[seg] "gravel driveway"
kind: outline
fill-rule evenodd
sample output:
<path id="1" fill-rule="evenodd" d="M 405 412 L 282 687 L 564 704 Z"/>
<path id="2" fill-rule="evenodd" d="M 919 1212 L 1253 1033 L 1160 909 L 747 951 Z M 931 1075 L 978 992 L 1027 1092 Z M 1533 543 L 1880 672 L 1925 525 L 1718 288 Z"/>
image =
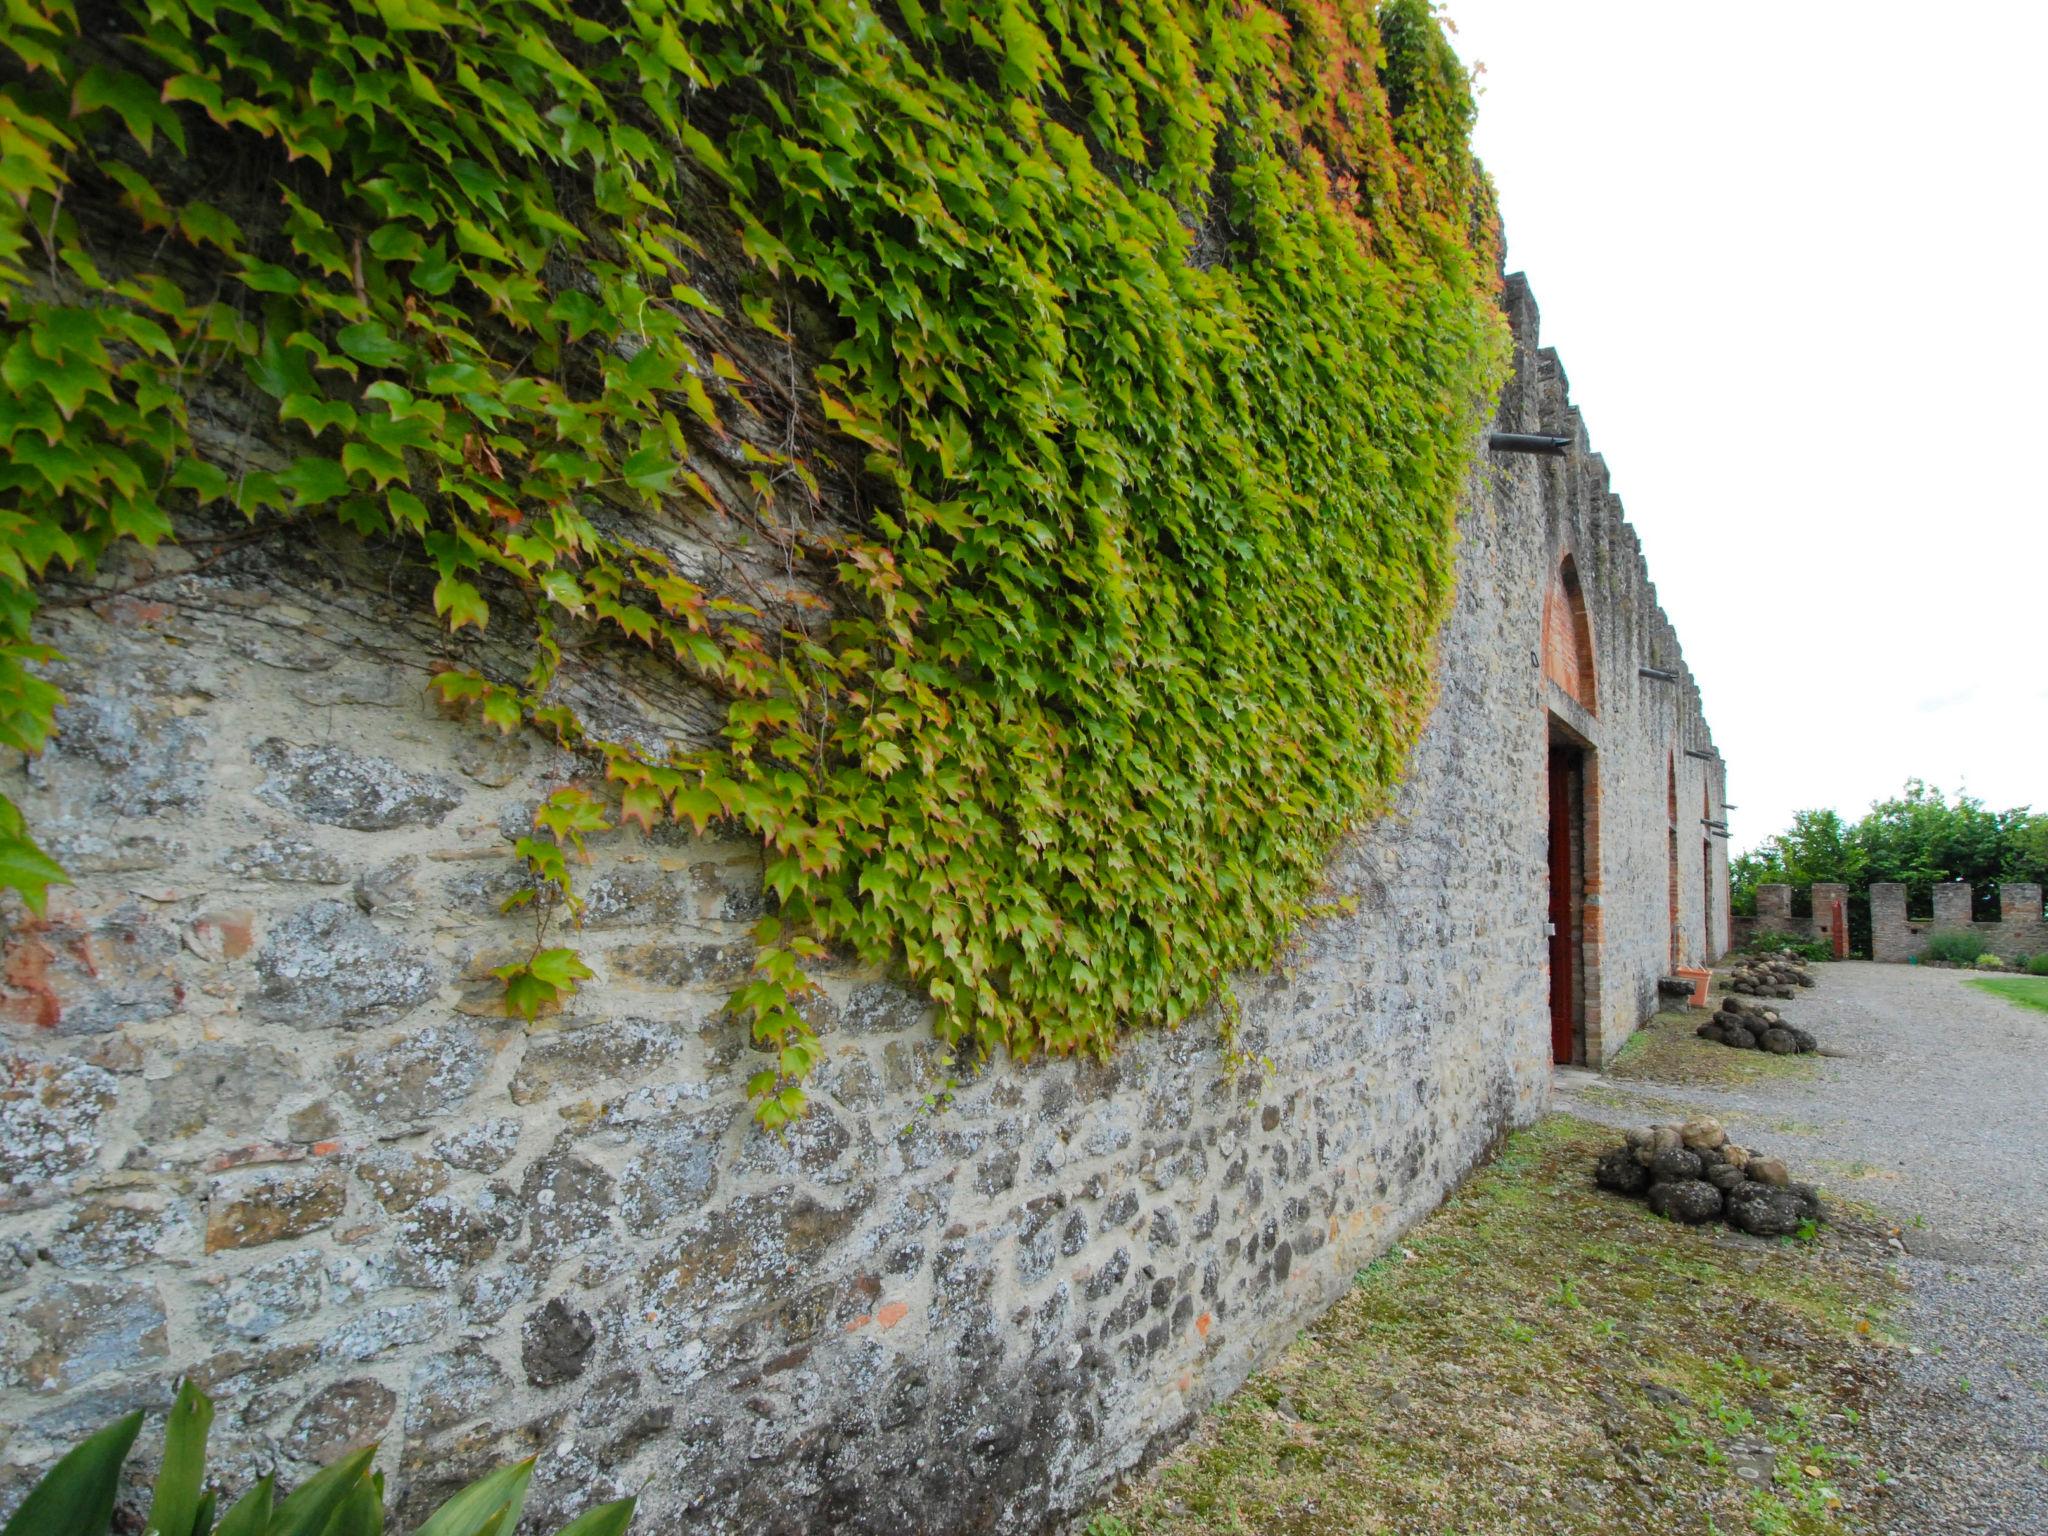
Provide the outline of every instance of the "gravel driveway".
<path id="1" fill-rule="evenodd" d="M 1901 1278 L 1911 1289 L 1896 1324 L 1916 1350 L 1904 1368 L 1901 1391 L 1876 1423 L 1900 1486 L 1883 1528 L 1900 1536 L 2041 1536 L 2048 1531 L 2048 1016 L 1975 990 L 1961 972 L 1847 961 L 1815 967 L 1818 984 L 1784 1005 L 1790 1019 L 1819 1036 L 1825 1057 L 1808 1079 L 1763 1081 L 1735 1090 L 1604 1079 L 1586 1072 L 1560 1072 L 1557 1107 L 1618 1125 L 1672 1119 L 1676 1100 L 1723 1119 L 1737 1140 L 1781 1154 L 1801 1176 L 1890 1213 L 1901 1226 Z"/>

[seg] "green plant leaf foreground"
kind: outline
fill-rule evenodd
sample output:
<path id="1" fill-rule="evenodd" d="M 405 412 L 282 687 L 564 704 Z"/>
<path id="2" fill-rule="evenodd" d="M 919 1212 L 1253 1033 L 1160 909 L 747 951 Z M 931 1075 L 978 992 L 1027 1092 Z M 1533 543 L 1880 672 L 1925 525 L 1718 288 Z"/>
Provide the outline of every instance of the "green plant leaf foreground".
<path id="1" fill-rule="evenodd" d="M 221 1489 L 207 1487 L 206 1434 L 214 1415 L 212 1400 L 189 1383 L 183 1384 L 165 1426 L 164 1442 L 144 1533 L 151 1536 L 383 1536 L 385 1479 L 371 1468 L 378 1446 L 365 1446 L 316 1471 L 280 1504 L 273 1504 L 274 1479 L 266 1474 L 237 1498 L 217 1527 L 211 1520 Z M 4 1527 L 4 1536 L 104 1536 L 111 1526 L 125 1461 L 146 1416 L 138 1410 L 88 1436 L 44 1473 Z M 520 1523 L 536 1462 L 529 1458 L 489 1470 L 448 1498 L 414 1530 L 413 1536 L 511 1536 Z M 631 1497 L 591 1507 L 557 1532 L 557 1536 L 625 1536 L 637 1502 Z"/>
<path id="2" fill-rule="evenodd" d="M 439 672 L 434 691 L 496 729 L 542 728 L 603 764 L 607 796 L 552 800 L 521 852 L 538 883 L 567 892 L 585 843 L 624 820 L 735 824 L 762 840 L 774 906 L 754 973 L 731 1001 L 775 1062 L 751 1087 L 765 1125 L 796 1115 L 816 1048 L 798 1007 L 826 945 L 897 966 L 938 1005 L 940 1034 L 973 1052 L 1106 1052 L 1125 1028 L 1179 1022 L 1218 996 L 1230 971 L 1267 962 L 1303 913 L 1337 837 L 1384 806 L 1431 701 L 1432 640 L 1452 593 L 1454 524 L 1475 437 L 1506 364 L 1490 192 L 1469 153 L 1470 84 L 1423 0 L 1204 8 L 1061 0 L 1006 5 L 522 0 L 175 0 L 95 6 L 21 0 L 0 51 L 0 741 L 39 749 L 58 705 L 31 630 L 50 573 L 92 571 L 114 543 L 156 544 L 208 505 L 266 525 L 317 519 L 413 549 L 447 629 L 526 634 L 524 673 Z M 572 620 L 654 655 L 725 703 L 720 740 L 663 751 L 593 733 L 558 697 L 559 626 Z M 786 593 L 715 589 L 625 529 L 655 513 L 739 523 L 794 575 Z M 527 1017 L 588 974 L 540 944 L 503 978 Z M 14 822 L 0 827 L 0 879 L 35 906 L 59 872 Z M 191 431 L 195 399 L 238 398 L 266 452 L 253 458 Z"/>

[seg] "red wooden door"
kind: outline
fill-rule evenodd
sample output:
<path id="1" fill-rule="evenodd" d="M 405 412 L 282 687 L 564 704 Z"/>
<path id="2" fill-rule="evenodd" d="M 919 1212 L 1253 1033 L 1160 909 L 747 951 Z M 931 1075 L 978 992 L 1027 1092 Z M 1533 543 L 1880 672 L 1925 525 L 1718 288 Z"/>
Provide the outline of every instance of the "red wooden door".
<path id="1" fill-rule="evenodd" d="M 1554 1061 L 1569 1064 L 1576 1056 L 1574 910 L 1572 784 L 1575 756 L 1567 749 L 1552 749 L 1549 767 L 1549 952 L 1551 1017 Z"/>

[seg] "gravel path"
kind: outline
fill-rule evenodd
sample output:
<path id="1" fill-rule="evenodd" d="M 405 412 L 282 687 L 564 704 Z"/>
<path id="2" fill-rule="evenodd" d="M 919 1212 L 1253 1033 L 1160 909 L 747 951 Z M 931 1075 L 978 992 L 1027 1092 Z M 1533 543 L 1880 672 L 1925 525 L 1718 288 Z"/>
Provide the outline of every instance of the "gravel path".
<path id="1" fill-rule="evenodd" d="M 1718 1116 L 1740 1142 L 1779 1154 L 1802 1176 L 1892 1214 L 1902 1229 L 1901 1277 L 1911 1290 L 1896 1324 L 1914 1347 L 1897 1398 L 1875 1417 L 1900 1485 L 1881 1529 L 1900 1536 L 2037 1536 L 2048 1533 L 2048 1017 L 1971 988 L 1966 973 L 1846 961 L 1814 967 L 1818 983 L 1785 1005 L 1789 1018 L 1818 1035 L 1826 1056 L 1811 1079 L 1762 1081 L 1736 1090 L 1601 1078 L 1586 1072 L 1559 1072 L 1557 1108 L 1622 1126 L 1672 1118 L 1675 1100 Z"/>

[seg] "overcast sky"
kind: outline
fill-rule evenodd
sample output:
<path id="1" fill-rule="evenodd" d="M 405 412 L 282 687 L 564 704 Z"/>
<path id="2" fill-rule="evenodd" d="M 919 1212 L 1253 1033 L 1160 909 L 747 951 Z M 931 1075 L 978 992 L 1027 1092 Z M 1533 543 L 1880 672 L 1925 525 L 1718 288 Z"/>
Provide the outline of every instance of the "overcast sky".
<path id="1" fill-rule="evenodd" d="M 1934 6 L 1839 0 L 1687 8 L 1632 0 L 1449 0 L 1461 53 L 1481 66 L 1477 147 L 1500 189 L 1511 270 L 1525 270 L 1579 406 L 1645 547 L 1663 605 L 1677 628 L 1727 767 L 1734 847 L 1749 848 L 1810 805 L 1857 814 L 1916 775 L 1998 807 L 2048 804 L 2048 503 L 2040 447 L 2048 416 L 2048 294 L 2041 277 L 2048 163 L 2048 6 L 2028 0 Z"/>

